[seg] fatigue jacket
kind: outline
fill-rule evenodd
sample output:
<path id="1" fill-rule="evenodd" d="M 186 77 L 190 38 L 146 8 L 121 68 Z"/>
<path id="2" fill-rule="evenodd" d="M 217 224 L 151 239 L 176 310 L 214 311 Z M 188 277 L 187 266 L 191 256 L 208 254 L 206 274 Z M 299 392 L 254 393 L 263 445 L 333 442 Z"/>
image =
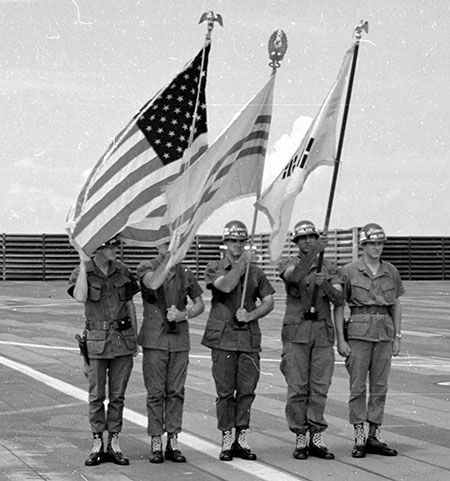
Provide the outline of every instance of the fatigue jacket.
<path id="1" fill-rule="evenodd" d="M 281 261 L 278 267 L 278 272 L 284 283 L 287 296 L 286 299 L 286 308 L 283 321 L 282 334 L 282 342 L 306 343 L 311 341 L 311 322 L 317 322 L 304 319 L 304 313 L 310 309 L 313 290 L 314 288 L 314 274 L 316 271 L 316 262 L 312 265 L 307 275 L 297 283 L 288 282 L 284 278 L 284 273 L 287 268 L 300 265 L 302 259 L 298 256 L 293 256 Z M 316 309 L 318 321 L 324 321 L 326 326 L 325 343 L 334 343 L 334 327 L 331 315 L 330 300 L 325 292 L 319 287 L 317 292 Z M 335 265 L 324 258 L 321 272 L 325 275 L 325 279 L 332 285 L 341 284 L 342 280 L 339 272 Z"/>
<path id="2" fill-rule="evenodd" d="M 167 309 L 173 304 L 179 311 L 184 311 L 187 305 L 188 297 L 193 300 L 202 294 L 202 290 L 192 272 L 188 267 L 178 264 L 171 269 L 162 286 L 156 290 L 147 289 L 142 280 L 147 273 L 155 270 L 163 260 L 159 255 L 156 259 L 140 263 L 137 270 L 137 275 L 140 281 L 144 312 L 144 317 L 138 338 L 138 343 L 145 348 L 175 351 L 188 351 L 190 347 L 188 321 L 177 322 L 174 331 L 170 331 L 166 315 Z"/>
<path id="3" fill-rule="evenodd" d="M 120 356 L 134 354 L 136 347 L 136 334 L 133 327 L 122 331 L 117 330 L 117 321 L 129 318 L 127 304 L 140 289 L 133 275 L 127 266 L 119 261 L 112 261 L 106 276 L 91 259 L 86 265 L 88 289 L 88 295 L 85 304 L 86 330 L 87 349 L 90 358 L 112 358 Z M 72 273 L 69 280 L 68 293 L 73 297 L 73 292 L 79 273 L 79 266 Z"/>
<path id="4" fill-rule="evenodd" d="M 235 322 L 235 315 L 241 304 L 245 274 L 242 275 L 240 281 L 233 291 L 229 293 L 225 293 L 214 287 L 214 280 L 227 274 L 233 268 L 229 259 L 225 258 L 219 261 L 212 262 L 207 265 L 205 272 L 206 287 L 212 291 L 211 308 L 202 342 L 206 347 L 234 351 L 261 352 L 261 332 L 258 320 L 254 320 L 239 329 Z M 249 312 L 257 308 L 256 301 L 274 293 L 275 291 L 267 279 L 262 269 L 252 263 L 250 265 L 244 308 Z"/>
<path id="5" fill-rule="evenodd" d="M 397 268 L 389 262 L 382 261 L 378 271 L 374 277 L 362 258 L 355 262 L 345 265 L 342 270 L 344 296 L 351 311 L 352 307 L 385 306 L 391 310 L 398 297 L 402 296 L 405 290 Z M 391 314 L 351 313 L 348 325 L 348 338 L 372 341 L 384 341 L 393 340 L 395 333 L 394 323 Z"/>

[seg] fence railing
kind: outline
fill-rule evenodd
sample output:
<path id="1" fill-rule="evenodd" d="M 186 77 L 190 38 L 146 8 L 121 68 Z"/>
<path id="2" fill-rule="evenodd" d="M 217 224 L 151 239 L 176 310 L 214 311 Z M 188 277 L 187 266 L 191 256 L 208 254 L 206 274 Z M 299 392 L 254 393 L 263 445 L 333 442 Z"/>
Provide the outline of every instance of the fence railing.
<path id="1" fill-rule="evenodd" d="M 4 234 L 0 236 L 0 280 L 66 280 L 78 262 L 78 255 L 65 234 L 47 234 L 25 235 Z M 393 263 L 399 270 L 403 280 L 450 280 L 450 237 L 391 237 L 385 244 L 383 258 Z M 329 243 L 324 255 L 340 267 L 358 257 L 358 228 L 329 231 Z M 195 239 L 184 261 L 196 274 L 202 280 L 204 271 L 208 262 L 221 256 L 221 236 L 199 235 Z M 258 255 L 258 263 L 265 271 L 270 280 L 278 280 L 276 266 L 271 262 L 269 254 L 269 234 L 259 234 L 254 237 Z M 156 255 L 156 248 L 147 248 L 124 245 L 121 249 L 121 258 L 133 271 L 142 260 L 150 259 Z M 287 239 L 283 251 L 283 256 L 295 255 L 298 248 Z"/>

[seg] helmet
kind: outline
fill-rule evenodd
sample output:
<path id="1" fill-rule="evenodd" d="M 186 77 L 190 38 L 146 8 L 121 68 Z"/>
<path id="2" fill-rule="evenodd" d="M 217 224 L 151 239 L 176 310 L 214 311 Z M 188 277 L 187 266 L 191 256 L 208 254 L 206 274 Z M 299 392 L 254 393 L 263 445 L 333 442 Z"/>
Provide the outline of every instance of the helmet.
<path id="1" fill-rule="evenodd" d="M 114 237 L 102 243 L 98 248 L 99 249 L 105 248 L 108 247 L 118 247 L 121 245 L 121 241 L 116 237 Z"/>
<path id="2" fill-rule="evenodd" d="M 301 220 L 303 221 L 300 221 L 295 225 L 294 230 L 292 234 L 292 242 L 296 243 L 299 237 L 310 235 L 315 235 L 317 239 L 318 237 L 319 239 L 319 234 L 316 229 L 314 225 L 311 221 L 305 220 Z"/>
<path id="3" fill-rule="evenodd" d="M 249 236 L 248 235 L 247 229 L 244 223 L 238 220 L 234 220 L 228 222 L 225 226 L 223 232 L 222 241 L 233 239 L 240 240 L 248 240 Z"/>
<path id="4" fill-rule="evenodd" d="M 363 226 L 359 234 L 359 241 L 361 245 L 368 242 L 385 242 L 387 239 L 384 231 L 382 227 L 375 223 L 370 223 Z"/>

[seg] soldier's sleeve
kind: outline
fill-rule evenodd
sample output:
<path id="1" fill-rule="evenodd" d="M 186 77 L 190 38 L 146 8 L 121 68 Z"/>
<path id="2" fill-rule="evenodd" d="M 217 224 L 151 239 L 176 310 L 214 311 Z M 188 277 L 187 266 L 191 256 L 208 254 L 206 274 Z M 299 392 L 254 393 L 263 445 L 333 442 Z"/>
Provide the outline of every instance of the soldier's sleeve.
<path id="1" fill-rule="evenodd" d="M 336 264 L 332 262 L 328 262 L 327 264 L 328 276 L 328 280 L 332 286 L 333 285 L 337 284 L 342 285 L 343 283 L 343 279 L 341 271 L 337 266 Z"/>
<path id="2" fill-rule="evenodd" d="M 277 268 L 278 276 L 282 279 L 284 280 L 283 275 L 286 269 L 292 265 L 291 259 L 289 258 L 284 258 L 278 263 Z"/>
<path id="3" fill-rule="evenodd" d="M 136 270 L 136 275 L 139 282 L 143 277 L 144 277 L 146 273 L 154 271 L 155 269 L 152 262 L 150 261 L 142 261 L 138 266 Z"/>
<path id="4" fill-rule="evenodd" d="M 211 289 L 216 279 L 223 275 L 224 274 L 220 271 L 219 266 L 217 262 L 210 262 L 206 267 L 204 275 L 206 287 L 207 289 Z"/>
<path id="5" fill-rule="evenodd" d="M 77 266 L 72 272 L 68 282 L 67 292 L 72 298 L 73 296 L 73 292 L 75 287 L 79 272 L 79 266 Z"/>
<path id="6" fill-rule="evenodd" d="M 188 293 L 189 297 L 193 300 L 197 297 L 201 295 L 203 291 L 198 282 L 192 271 L 188 268 L 185 268 L 185 275 L 187 279 L 188 283 Z"/>
<path id="7" fill-rule="evenodd" d="M 126 291 L 125 293 L 126 301 L 130 301 L 136 293 L 140 291 L 140 288 L 135 276 L 127 266 L 125 269 L 125 273 L 128 279 L 128 281 L 126 285 Z"/>
<path id="8" fill-rule="evenodd" d="M 394 265 L 395 272 L 395 276 L 394 276 L 396 287 L 396 293 L 397 297 L 399 297 L 405 294 L 405 289 L 401 278 L 398 270 Z"/>
<path id="9" fill-rule="evenodd" d="M 267 278 L 263 270 L 261 269 L 260 268 L 259 289 L 259 296 L 261 299 L 276 292 L 275 290 Z"/>

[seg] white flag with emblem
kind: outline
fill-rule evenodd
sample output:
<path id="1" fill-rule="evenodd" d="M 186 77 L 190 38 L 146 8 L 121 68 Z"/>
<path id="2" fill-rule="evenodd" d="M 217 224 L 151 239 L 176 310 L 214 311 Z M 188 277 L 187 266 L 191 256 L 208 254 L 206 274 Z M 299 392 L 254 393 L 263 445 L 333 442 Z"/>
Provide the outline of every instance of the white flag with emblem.
<path id="1" fill-rule="evenodd" d="M 254 206 L 266 214 L 272 229 L 269 248 L 272 261 L 276 262 L 280 258 L 286 239 L 294 205 L 297 196 L 302 190 L 307 177 L 318 167 L 322 165 L 333 165 L 335 161 L 337 148 L 336 144 L 338 119 L 341 105 L 354 51 L 354 45 L 346 53 L 339 73 L 335 82 L 298 148 L 287 164 L 273 182 L 262 194 Z"/>

